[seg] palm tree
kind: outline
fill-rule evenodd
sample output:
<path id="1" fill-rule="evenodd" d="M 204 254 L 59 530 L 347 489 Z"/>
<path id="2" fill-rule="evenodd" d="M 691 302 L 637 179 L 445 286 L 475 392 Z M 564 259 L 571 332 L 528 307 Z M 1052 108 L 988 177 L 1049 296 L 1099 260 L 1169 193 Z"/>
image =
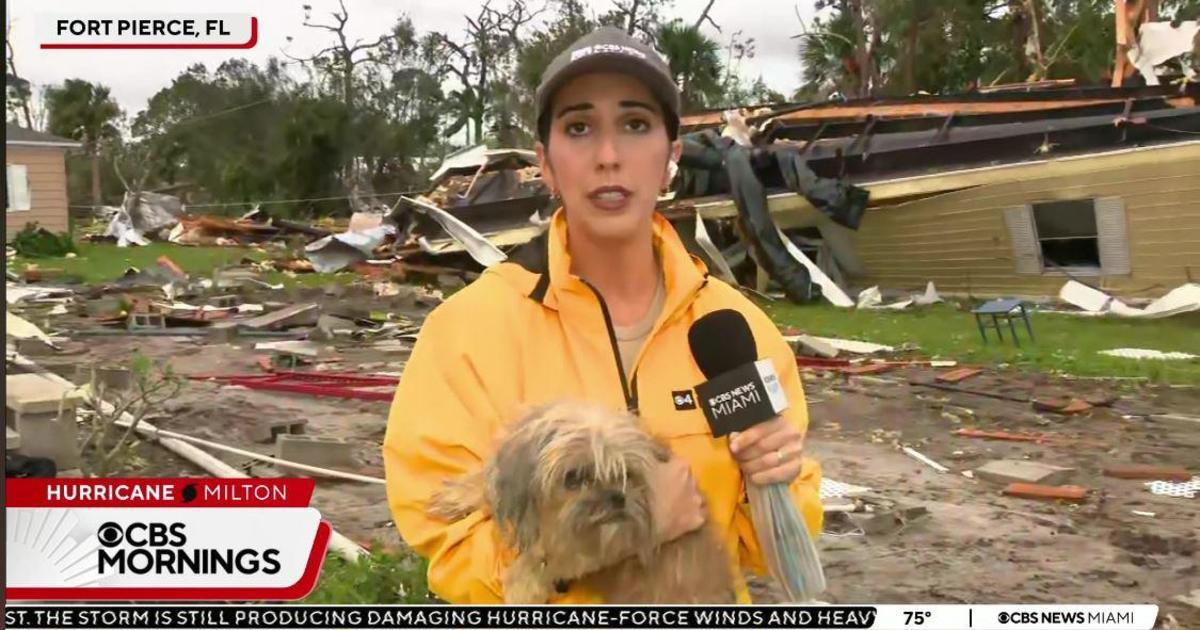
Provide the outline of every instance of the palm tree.
<path id="1" fill-rule="evenodd" d="M 721 98 L 721 65 L 719 44 L 701 33 L 698 28 L 676 20 L 659 27 L 657 34 L 658 49 L 667 57 L 672 73 L 680 87 L 684 112 L 707 107 Z"/>
<path id="2" fill-rule="evenodd" d="M 119 106 L 111 96 L 109 87 L 78 79 L 69 79 L 60 87 L 53 87 L 47 90 L 46 99 L 49 112 L 49 132 L 79 141 L 91 158 L 92 198 L 93 205 L 101 205 L 100 155 L 102 143 L 119 137 L 119 132 L 114 122 L 121 114 Z"/>

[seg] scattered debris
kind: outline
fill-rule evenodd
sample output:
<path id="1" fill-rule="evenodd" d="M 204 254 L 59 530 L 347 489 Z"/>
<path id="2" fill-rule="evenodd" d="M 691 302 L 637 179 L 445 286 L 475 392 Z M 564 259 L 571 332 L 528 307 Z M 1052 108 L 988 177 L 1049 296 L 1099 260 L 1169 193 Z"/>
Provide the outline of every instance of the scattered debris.
<path id="1" fill-rule="evenodd" d="M 317 272 L 326 273 L 340 270 L 354 263 L 366 260 L 371 257 L 375 249 L 381 246 L 386 240 L 395 236 L 397 230 L 395 226 L 390 224 L 383 224 L 363 232 L 348 232 L 330 235 L 308 244 L 305 248 L 305 254 Z"/>
<path id="2" fill-rule="evenodd" d="M 1011 483 L 1003 491 L 1004 495 L 1022 498 L 1058 500 L 1070 502 L 1081 502 L 1085 500 L 1088 492 L 1086 488 L 1075 486 L 1052 486 L 1027 483 Z"/>
<path id="3" fill-rule="evenodd" d="M 911 294 L 908 298 L 889 304 L 883 304 L 883 296 L 877 285 L 860 291 L 855 307 L 862 309 L 887 310 L 904 310 L 911 306 L 927 306 L 943 301 L 931 280 L 927 285 L 924 294 Z"/>
<path id="4" fill-rule="evenodd" d="M 297 326 L 306 326 L 315 324 L 319 316 L 319 307 L 315 304 L 302 304 L 290 306 L 267 314 L 238 322 L 240 327 L 256 330 L 277 330 Z"/>
<path id="5" fill-rule="evenodd" d="M 194 380 L 211 380 L 252 389 L 330 397 L 383 401 L 391 401 L 394 396 L 398 378 L 379 376 L 366 376 L 352 373 L 334 372 L 318 373 L 314 372 L 276 371 L 270 374 L 210 375 L 190 376 Z"/>
<path id="6" fill-rule="evenodd" d="M 1059 299 L 1083 309 L 1082 315 L 1116 315 L 1121 317 L 1154 319 L 1173 316 L 1185 313 L 1200 310 L 1200 283 L 1187 283 L 1176 288 L 1141 309 L 1131 307 L 1119 300 L 1103 292 L 1071 279 L 1060 290 Z"/>

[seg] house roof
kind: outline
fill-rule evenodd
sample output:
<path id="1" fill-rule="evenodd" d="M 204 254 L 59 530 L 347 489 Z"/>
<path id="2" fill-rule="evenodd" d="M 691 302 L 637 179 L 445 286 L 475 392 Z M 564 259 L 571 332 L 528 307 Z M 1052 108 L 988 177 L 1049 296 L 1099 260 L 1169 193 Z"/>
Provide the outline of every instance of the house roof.
<path id="1" fill-rule="evenodd" d="M 6 145 L 52 146 L 66 148 L 76 148 L 82 146 L 79 142 L 50 134 L 32 130 L 10 123 L 6 123 Z"/>

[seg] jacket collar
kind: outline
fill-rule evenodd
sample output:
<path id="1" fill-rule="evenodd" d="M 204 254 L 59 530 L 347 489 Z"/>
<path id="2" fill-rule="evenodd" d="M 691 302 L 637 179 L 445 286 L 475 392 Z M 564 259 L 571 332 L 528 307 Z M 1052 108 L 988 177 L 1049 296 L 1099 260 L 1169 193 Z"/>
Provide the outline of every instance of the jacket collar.
<path id="1" fill-rule="evenodd" d="M 571 272 L 571 258 L 567 240 L 567 225 L 564 211 L 560 208 L 553 216 L 548 231 L 540 238 L 542 242 L 529 244 L 541 250 L 540 256 L 529 252 L 514 257 L 514 261 L 528 271 L 541 274 L 529 296 L 549 308 L 558 309 L 562 300 L 578 295 L 593 295 L 592 290 Z M 689 253 L 672 225 L 656 211 L 653 216 L 653 242 L 663 269 L 667 294 L 664 302 L 663 313 L 668 316 L 691 301 L 707 280 L 707 268 L 703 262 Z"/>

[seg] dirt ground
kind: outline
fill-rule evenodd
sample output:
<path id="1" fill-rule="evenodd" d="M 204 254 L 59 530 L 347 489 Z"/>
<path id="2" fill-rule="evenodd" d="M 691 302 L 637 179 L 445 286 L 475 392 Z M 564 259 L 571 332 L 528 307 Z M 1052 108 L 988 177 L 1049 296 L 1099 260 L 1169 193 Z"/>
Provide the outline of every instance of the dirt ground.
<path id="1" fill-rule="evenodd" d="M 1200 390 L 1193 388 L 1158 388 L 1113 381 L 1068 381 L 1010 373 L 987 373 L 964 381 L 958 386 L 982 391 L 1087 397 L 1120 394 L 1114 406 L 1075 416 L 1034 412 L 1031 405 L 908 385 L 907 379 L 930 379 L 930 370 L 910 370 L 873 377 L 870 384 L 813 376 L 806 379 L 812 420 L 807 449 L 821 461 L 826 477 L 870 487 L 897 511 L 920 507 L 929 511 L 891 532 L 862 534 L 865 515 L 829 515 L 821 545 L 831 601 L 847 603 L 1005 603 L 1158 603 L 1185 628 L 1200 628 L 1200 611 L 1171 600 L 1199 587 L 1200 500 L 1153 495 L 1140 482 L 1104 477 L 1100 470 L 1108 464 L 1129 463 L 1185 466 L 1195 471 L 1200 461 L 1200 431 L 1197 427 L 1125 416 L 1147 411 L 1193 413 L 1200 407 Z M 1085 503 L 1070 505 L 1002 496 L 1000 486 L 960 475 L 994 459 L 1027 459 L 1076 469 L 1069 483 L 1091 490 Z M 1068 438 L 1059 445 L 989 440 L 952 435 L 962 426 L 997 431 L 1052 434 Z M 941 474 L 899 451 L 897 444 L 911 447 L 952 470 Z M 1132 514 L 1133 510 L 1154 513 L 1154 518 Z"/>
<path id="2" fill-rule="evenodd" d="M 1103 477 L 1101 467 L 1118 463 L 1173 465 L 1200 471 L 1200 426 L 1147 420 L 1148 413 L 1195 414 L 1200 407 L 1200 388 L 1149 386 L 1136 381 L 1068 380 L 992 369 L 958 386 L 1022 398 L 1064 396 L 1092 399 L 1117 396 L 1114 406 L 1071 416 L 1033 411 L 1030 404 L 911 385 L 908 380 L 931 380 L 936 372 L 927 368 L 907 368 L 873 376 L 805 375 L 811 419 L 807 448 L 821 463 L 827 478 L 873 488 L 859 500 L 873 513 L 828 514 L 820 546 L 829 586 L 824 600 L 841 603 L 1157 603 L 1184 628 L 1200 628 L 1200 611 L 1172 599 L 1200 587 L 1200 500 L 1153 495 L 1141 482 Z M 264 392 L 194 380 L 153 422 L 161 427 L 270 455 L 274 447 L 251 439 L 253 427 L 265 418 L 294 417 L 307 419 L 306 433 L 347 439 L 355 446 L 356 474 L 383 477 L 380 447 L 386 424 L 387 403 Z M 120 363 L 134 350 L 169 363 L 180 373 L 259 373 L 252 338 L 219 345 L 203 337 L 113 337 L 79 338 L 85 352 L 69 361 Z M 321 479 L 313 502 L 339 532 L 361 543 L 391 546 L 401 544 L 390 518 L 383 485 Z M 994 459 L 1029 459 L 1075 469 L 1069 483 L 1090 489 L 1085 503 L 1072 505 L 1002 496 L 1000 486 L 961 475 Z M 333 341 L 340 348 L 338 369 L 400 372 L 408 352 L 366 349 L 352 341 Z M 133 475 L 191 475 L 204 473 L 146 444 L 139 448 L 143 467 Z M 965 428 L 1051 434 L 1062 439 L 1053 443 L 1010 442 L 955 436 L 953 430 Z M 218 453 L 223 460 L 256 476 L 278 476 L 272 465 Z M 952 470 L 942 474 L 901 452 L 900 446 L 910 446 Z M 754 589 L 763 600 L 771 600 L 769 586 Z M 1133 510 L 1155 513 L 1153 517 L 1134 515 Z"/>

